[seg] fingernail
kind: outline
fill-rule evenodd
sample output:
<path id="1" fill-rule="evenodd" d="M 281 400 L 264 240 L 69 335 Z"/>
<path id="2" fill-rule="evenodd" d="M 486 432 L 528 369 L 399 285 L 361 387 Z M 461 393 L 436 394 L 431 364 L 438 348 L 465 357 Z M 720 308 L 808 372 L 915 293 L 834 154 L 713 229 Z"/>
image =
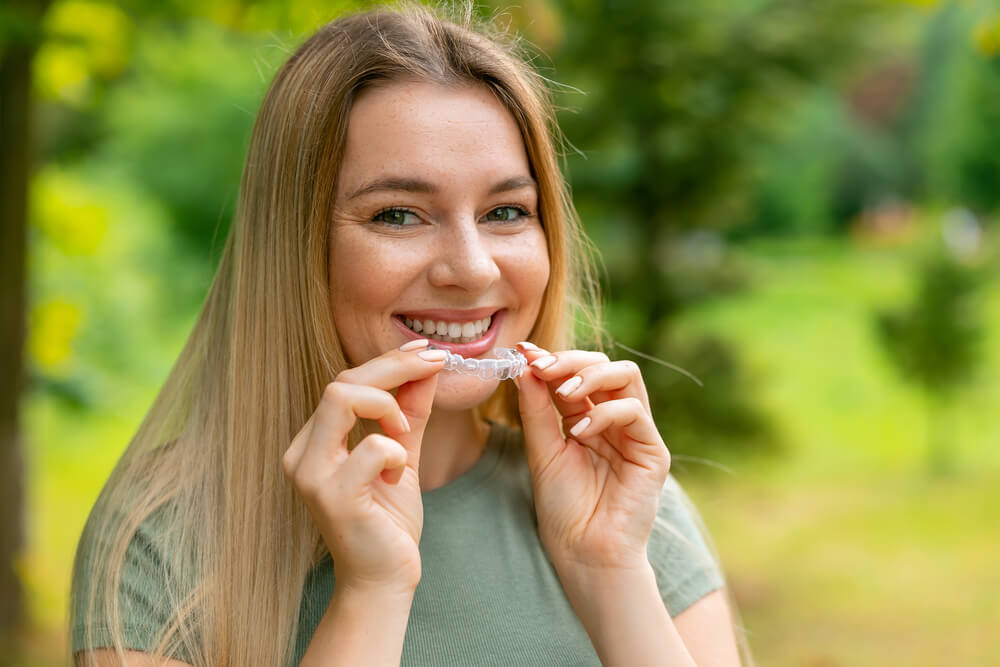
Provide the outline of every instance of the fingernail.
<path id="1" fill-rule="evenodd" d="M 510 378 L 515 385 L 515 386 L 518 390 L 520 389 L 519 378 L 517 377 L 512 377 Z"/>
<path id="2" fill-rule="evenodd" d="M 583 380 L 581 376 L 574 376 L 562 384 L 556 389 L 555 393 L 563 396 L 567 396 L 573 392 L 582 384 Z"/>
<path id="3" fill-rule="evenodd" d="M 447 357 L 447 351 L 434 349 L 432 350 L 425 350 L 418 353 L 418 356 L 422 359 L 429 362 L 437 362 L 444 361 Z"/>
<path id="4" fill-rule="evenodd" d="M 579 437 L 582 432 L 590 425 L 592 421 L 590 417 L 585 417 L 571 428 L 570 433 L 575 437 Z"/>
<path id="5" fill-rule="evenodd" d="M 399 351 L 410 351 L 420 349 L 427 347 L 429 343 L 429 339 L 420 339 L 416 340 L 412 340 L 406 343 L 399 347 Z"/>
<path id="6" fill-rule="evenodd" d="M 411 428 L 409 423 L 404 413 L 400 413 L 400 417 L 402 421 L 404 427 L 404 431 L 407 433 L 411 432 Z"/>
<path id="7" fill-rule="evenodd" d="M 516 344 L 526 350 L 539 350 L 540 348 L 534 344 L 530 342 L 526 341 L 523 341 Z"/>
<path id="8" fill-rule="evenodd" d="M 540 358 L 531 363 L 531 366 L 540 370 L 544 369 L 550 366 L 558 360 L 554 355 L 548 355 Z"/>

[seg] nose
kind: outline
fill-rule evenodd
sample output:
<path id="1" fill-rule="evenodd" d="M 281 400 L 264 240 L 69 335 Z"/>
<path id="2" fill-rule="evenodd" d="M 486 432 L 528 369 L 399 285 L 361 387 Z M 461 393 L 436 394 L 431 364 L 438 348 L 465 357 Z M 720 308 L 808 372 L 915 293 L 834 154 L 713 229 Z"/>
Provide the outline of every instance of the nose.
<path id="1" fill-rule="evenodd" d="M 442 234 L 435 259 L 429 271 L 429 279 L 432 285 L 439 287 L 455 286 L 470 292 L 483 292 L 499 279 L 500 272 L 488 239 L 482 234 L 476 221 L 469 224 L 449 225 L 442 228 Z"/>

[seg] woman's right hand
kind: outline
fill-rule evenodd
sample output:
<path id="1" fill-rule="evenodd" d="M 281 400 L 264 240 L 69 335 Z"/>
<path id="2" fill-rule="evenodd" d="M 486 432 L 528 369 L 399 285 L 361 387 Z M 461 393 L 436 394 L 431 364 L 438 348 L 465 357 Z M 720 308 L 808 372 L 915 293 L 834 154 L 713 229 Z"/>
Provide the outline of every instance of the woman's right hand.
<path id="1" fill-rule="evenodd" d="M 433 401 L 439 371 L 443 366 L 443 352 L 437 350 L 438 362 L 419 356 L 425 349 L 393 350 L 340 374 L 325 389 L 319 406 L 292 441 L 283 458 L 284 473 L 306 504 L 332 556 L 337 586 L 366 590 L 413 592 L 420 578 L 421 570 L 418 546 L 424 520 L 418 473 L 421 442 Z M 358 418 L 377 420 L 383 432 L 366 435 L 352 450 L 348 450 L 348 435 Z M 398 387 L 395 398 L 389 391 Z"/>

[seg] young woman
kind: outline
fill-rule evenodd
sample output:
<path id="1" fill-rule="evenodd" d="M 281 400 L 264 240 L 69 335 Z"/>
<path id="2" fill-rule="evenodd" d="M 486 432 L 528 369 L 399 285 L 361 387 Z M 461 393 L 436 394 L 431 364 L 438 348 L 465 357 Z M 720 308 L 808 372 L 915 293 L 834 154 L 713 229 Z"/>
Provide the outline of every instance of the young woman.
<path id="1" fill-rule="evenodd" d="M 669 471 L 669 454 L 652 418 L 639 367 L 575 347 L 573 322 L 596 317 L 587 248 L 557 164 L 552 111 L 543 80 L 497 36 L 411 8 L 349 16 L 326 25 L 291 56 L 269 88 L 254 129 L 232 232 L 201 316 L 167 383 L 100 496 L 80 542 L 74 577 L 73 650 L 78 665 L 265 665 L 735 665 L 740 663 L 721 576 Z M 445 351 L 483 359 L 496 347 L 516 346 L 531 365 L 517 381 L 488 380 L 443 370 Z"/>

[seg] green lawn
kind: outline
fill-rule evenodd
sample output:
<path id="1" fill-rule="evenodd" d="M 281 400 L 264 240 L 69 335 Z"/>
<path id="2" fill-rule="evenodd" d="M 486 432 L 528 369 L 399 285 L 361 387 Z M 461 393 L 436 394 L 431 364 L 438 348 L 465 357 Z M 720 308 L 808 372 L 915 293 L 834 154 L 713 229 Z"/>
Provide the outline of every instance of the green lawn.
<path id="1" fill-rule="evenodd" d="M 1000 571 L 995 567 L 1000 545 L 995 526 L 1000 525 L 1000 417 L 1000 382 L 994 381 L 1000 370 L 1000 285 L 992 285 L 983 307 L 990 324 L 987 360 L 978 380 L 948 413 L 956 468 L 947 476 L 931 476 L 926 466 L 924 399 L 901 382 L 884 360 L 870 326 L 870 312 L 907 296 L 906 255 L 899 251 L 857 248 L 838 244 L 761 244 L 745 255 L 756 285 L 750 294 L 711 304 L 692 312 L 680 326 L 685 333 L 712 332 L 730 339 L 763 379 L 753 390 L 775 421 L 787 449 L 777 458 L 728 465 L 734 472 L 705 478 L 679 472 L 703 513 L 731 579 L 755 655 L 762 665 L 986 665 L 1000 656 L 1000 641 L 993 630 L 1000 624 Z"/>
<path id="2" fill-rule="evenodd" d="M 870 322 L 872 308 L 897 302 L 908 294 L 906 252 L 816 242 L 758 244 L 739 253 L 752 278 L 752 290 L 691 311 L 677 327 L 680 337 L 711 332 L 731 340 L 751 367 L 757 386 L 748 387 L 775 422 L 785 447 L 779 454 L 726 463 L 732 473 L 696 473 L 679 463 L 674 469 L 703 512 L 731 580 L 755 654 L 761 665 L 853 666 L 860 665 L 983 665 L 1000 655 L 1000 642 L 991 631 L 1000 625 L 997 527 L 1000 523 L 1000 420 L 996 416 L 1000 396 L 1000 302 L 1000 286 L 993 285 L 983 308 L 991 323 L 988 357 L 977 384 L 964 393 L 948 416 L 953 427 L 954 471 L 945 477 L 928 475 L 924 444 L 926 424 L 921 396 L 898 379 L 876 346 Z M 30 548 L 23 569 L 36 624 L 29 636 L 24 665 L 63 665 L 66 597 L 75 542 L 92 501 L 153 396 L 154 386 L 119 387 L 121 399 L 112 413 L 69 412 L 49 399 L 35 397 L 25 402 L 26 449 L 29 453 Z"/>

